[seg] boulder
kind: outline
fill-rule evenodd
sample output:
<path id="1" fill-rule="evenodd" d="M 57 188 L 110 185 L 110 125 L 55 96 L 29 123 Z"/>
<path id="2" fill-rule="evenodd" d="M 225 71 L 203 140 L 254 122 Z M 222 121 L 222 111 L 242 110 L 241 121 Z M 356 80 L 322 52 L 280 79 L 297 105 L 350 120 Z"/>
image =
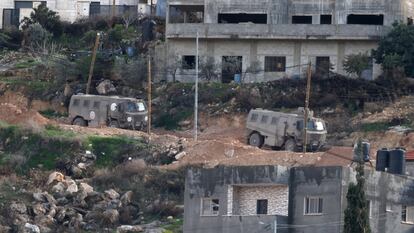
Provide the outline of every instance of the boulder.
<path id="1" fill-rule="evenodd" d="M 57 204 L 63 206 L 61 205 L 65 205 L 69 203 L 69 201 L 66 197 L 62 197 L 57 199 Z"/>
<path id="2" fill-rule="evenodd" d="M 35 201 L 43 203 L 46 202 L 46 199 L 44 195 L 42 194 L 44 193 L 33 193 L 33 195 L 32 195 Z"/>
<path id="3" fill-rule="evenodd" d="M 139 209 L 133 206 L 126 206 L 119 209 L 120 218 L 119 220 L 121 224 L 130 224 L 137 220 L 139 216 Z"/>
<path id="4" fill-rule="evenodd" d="M 78 187 L 76 183 L 75 182 L 71 182 L 68 186 L 66 190 L 66 192 L 67 192 L 71 194 L 78 192 Z"/>
<path id="5" fill-rule="evenodd" d="M 80 190 L 81 190 L 85 191 L 88 195 L 94 191 L 93 187 L 86 183 L 80 183 L 79 186 Z"/>
<path id="6" fill-rule="evenodd" d="M 11 227 L 7 226 L 0 225 L 0 232 L 5 233 L 10 233 L 11 231 Z"/>
<path id="7" fill-rule="evenodd" d="M 122 225 L 117 228 L 116 233 L 129 233 L 142 232 L 144 231 L 142 227 L 138 225 L 133 226 L 131 225 Z"/>
<path id="8" fill-rule="evenodd" d="M 39 203 L 38 203 L 36 204 L 35 204 L 32 206 L 33 212 L 36 216 L 41 215 L 47 214 L 45 213 L 47 212 L 46 209 L 43 204 Z"/>
<path id="9" fill-rule="evenodd" d="M 132 201 L 133 192 L 132 191 L 128 191 L 122 195 L 120 199 L 120 200 L 122 204 L 123 205 L 125 206 L 130 204 Z"/>
<path id="10" fill-rule="evenodd" d="M 111 190 L 106 190 L 104 193 L 107 198 L 112 199 L 118 199 L 120 197 L 119 193 L 118 193 L 113 189 L 109 189 Z"/>
<path id="11" fill-rule="evenodd" d="M 101 95 L 105 95 L 110 93 L 112 92 L 116 92 L 116 88 L 115 87 L 111 82 L 110 80 L 103 80 L 96 88 L 97 92 Z"/>
<path id="12" fill-rule="evenodd" d="M 49 176 L 47 183 L 47 185 L 49 185 L 53 183 L 55 181 L 59 182 L 63 182 L 65 180 L 65 176 L 62 173 L 58 172 L 52 172 Z"/>
<path id="13" fill-rule="evenodd" d="M 9 213 L 12 214 L 26 214 L 27 212 L 27 208 L 25 204 L 24 203 L 16 202 L 12 202 L 9 207 L 10 211 Z"/>
<path id="14" fill-rule="evenodd" d="M 62 182 L 58 182 L 57 184 L 52 187 L 51 191 L 54 193 L 62 193 L 64 192 L 66 187 L 65 186 Z"/>
<path id="15" fill-rule="evenodd" d="M 108 224 L 114 224 L 118 223 L 119 219 L 119 212 L 115 209 L 108 209 L 103 212 L 103 221 Z"/>
<path id="16" fill-rule="evenodd" d="M 184 151 L 182 152 L 181 152 L 176 155 L 175 154 L 175 159 L 178 160 L 179 160 L 186 156 L 186 152 Z"/>
<path id="17" fill-rule="evenodd" d="M 40 233 L 40 229 L 37 225 L 29 224 L 31 223 L 26 223 L 24 226 L 25 230 L 29 233 Z"/>

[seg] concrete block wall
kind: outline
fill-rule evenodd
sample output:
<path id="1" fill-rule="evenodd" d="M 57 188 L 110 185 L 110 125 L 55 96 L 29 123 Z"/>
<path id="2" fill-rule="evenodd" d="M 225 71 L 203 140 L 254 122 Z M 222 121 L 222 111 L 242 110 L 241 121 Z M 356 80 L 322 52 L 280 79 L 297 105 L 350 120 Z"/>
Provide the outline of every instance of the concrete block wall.
<path id="1" fill-rule="evenodd" d="M 334 41 L 318 40 L 300 41 L 278 40 L 224 40 L 202 39 L 199 45 L 199 54 L 202 58 L 203 56 L 214 57 L 217 67 L 216 73 L 221 74 L 221 66 L 222 56 L 242 56 L 242 67 L 243 73 L 255 61 L 259 62 L 262 72 L 243 76 L 245 82 L 264 82 L 292 76 L 302 76 L 306 71 L 306 64 L 310 61 L 315 64 L 317 56 L 329 56 L 333 67 L 333 71 L 343 75 L 347 75 L 343 68 L 343 63 L 348 55 L 367 52 L 369 55 L 372 49 L 377 48 L 377 42 L 373 41 Z M 169 53 L 175 53 L 180 56 L 185 55 L 195 55 L 196 51 L 195 40 L 189 39 L 180 39 L 178 40 L 169 40 L 168 47 Z M 282 56 L 286 57 L 286 72 L 264 72 L 265 56 Z M 177 73 L 177 79 L 182 82 L 194 82 L 195 70 L 179 70 Z M 373 78 L 378 77 L 382 73 L 381 66 L 373 62 Z M 171 76 L 166 78 L 171 81 Z"/>
<path id="2" fill-rule="evenodd" d="M 231 199 L 227 201 L 235 201 L 238 205 L 237 207 L 233 206 L 236 211 L 237 212 L 233 212 L 233 215 L 240 215 L 244 216 L 257 215 L 257 200 L 264 199 L 268 199 L 268 215 L 279 215 L 288 216 L 288 186 L 234 186 L 233 191 L 237 194 L 233 195 L 239 200 L 231 200 Z"/>

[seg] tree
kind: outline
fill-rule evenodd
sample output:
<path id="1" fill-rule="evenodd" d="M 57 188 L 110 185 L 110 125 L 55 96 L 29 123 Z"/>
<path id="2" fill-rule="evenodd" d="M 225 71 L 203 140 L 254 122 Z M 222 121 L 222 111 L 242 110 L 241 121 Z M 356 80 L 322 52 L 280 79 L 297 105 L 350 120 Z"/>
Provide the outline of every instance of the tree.
<path id="1" fill-rule="evenodd" d="M 369 68 L 371 60 L 370 56 L 366 53 L 357 53 L 359 54 L 354 54 L 347 56 L 343 64 L 345 71 L 350 74 L 355 74 L 359 78 L 360 78 L 363 71 Z"/>
<path id="2" fill-rule="evenodd" d="M 44 28 L 53 34 L 54 37 L 58 37 L 62 35 L 63 31 L 63 26 L 57 13 L 47 8 L 46 4 L 40 4 L 37 8 L 36 7 L 30 15 L 30 18 L 26 17 L 22 20 L 22 27 L 23 29 L 27 29 L 30 25 L 37 23 L 38 23 Z"/>
<path id="3" fill-rule="evenodd" d="M 401 23 L 394 23 L 391 31 L 385 37 L 380 40 L 378 48 L 375 50 L 373 50 L 373 56 L 378 64 L 382 64 L 384 70 L 391 70 L 398 66 L 404 68 L 406 75 L 414 77 L 414 26 Z"/>
<path id="4" fill-rule="evenodd" d="M 127 10 L 122 16 L 122 21 L 126 30 L 128 30 L 129 26 L 134 23 L 138 20 L 138 15 L 134 12 L 130 10 Z"/>
<path id="5" fill-rule="evenodd" d="M 182 61 L 180 57 L 180 56 L 175 53 L 169 53 L 167 57 L 167 61 L 164 62 L 165 65 L 166 63 L 166 70 L 167 74 L 171 75 L 173 83 L 174 82 L 176 81 L 176 76 L 177 72 L 181 69 L 182 65 Z"/>
<path id="6" fill-rule="evenodd" d="M 218 80 L 219 76 L 220 75 L 216 72 L 219 68 L 219 64 L 216 62 L 215 61 L 214 57 L 207 56 L 209 57 L 201 57 L 200 59 L 199 66 L 200 78 L 205 80 L 207 81 Z"/>
<path id="7" fill-rule="evenodd" d="M 357 172 L 356 176 L 357 184 L 351 183 L 348 188 L 347 199 L 347 207 L 345 211 L 344 223 L 344 233 L 369 233 L 371 232 L 369 224 L 369 213 L 367 208 L 368 206 L 365 194 L 364 188 L 365 184 L 364 169 L 364 165 L 362 153 L 362 143 L 359 139 L 358 144 L 356 150 L 359 160 L 356 170 Z"/>

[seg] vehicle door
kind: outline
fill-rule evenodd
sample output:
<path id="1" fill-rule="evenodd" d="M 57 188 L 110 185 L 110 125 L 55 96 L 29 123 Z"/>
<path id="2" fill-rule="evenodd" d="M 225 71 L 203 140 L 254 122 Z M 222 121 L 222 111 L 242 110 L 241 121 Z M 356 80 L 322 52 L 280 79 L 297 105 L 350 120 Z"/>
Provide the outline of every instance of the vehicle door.
<path id="1" fill-rule="evenodd" d="M 288 118 L 282 116 L 277 118 L 277 123 L 276 136 L 277 140 L 276 140 L 278 145 L 280 146 L 284 143 L 284 139 L 287 134 L 288 126 Z"/>

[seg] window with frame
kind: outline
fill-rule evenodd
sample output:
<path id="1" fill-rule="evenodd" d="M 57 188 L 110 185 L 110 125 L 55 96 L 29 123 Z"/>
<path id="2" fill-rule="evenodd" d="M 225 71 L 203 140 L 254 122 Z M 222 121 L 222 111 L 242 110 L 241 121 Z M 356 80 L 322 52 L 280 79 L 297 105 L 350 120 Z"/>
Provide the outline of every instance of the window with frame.
<path id="1" fill-rule="evenodd" d="M 73 103 L 73 106 L 79 106 L 80 101 L 78 100 L 80 99 L 75 99 Z"/>
<path id="2" fill-rule="evenodd" d="M 305 197 L 304 215 L 321 215 L 323 212 L 323 199 L 320 197 Z"/>
<path id="3" fill-rule="evenodd" d="M 265 59 L 265 72 L 285 72 L 286 70 L 286 57 L 282 56 L 266 56 Z"/>
<path id="4" fill-rule="evenodd" d="M 251 115 L 250 121 L 252 122 L 256 122 L 258 118 L 258 114 L 255 114 L 255 113 Z"/>
<path id="5" fill-rule="evenodd" d="M 84 108 L 85 107 L 89 107 L 90 103 L 90 101 L 88 100 L 84 100 L 83 103 Z"/>
<path id="6" fill-rule="evenodd" d="M 414 206 L 410 206 L 402 205 L 401 210 L 401 222 L 413 224 L 414 222 Z"/>
<path id="7" fill-rule="evenodd" d="M 263 115 L 261 119 L 261 123 L 264 124 L 266 124 L 268 120 L 268 116 L 267 115 Z"/>
<path id="8" fill-rule="evenodd" d="M 182 69 L 187 70 L 191 69 L 195 69 L 196 60 L 196 56 L 192 55 L 184 55 L 186 56 L 182 56 Z"/>
<path id="9" fill-rule="evenodd" d="M 268 213 L 268 200 L 266 199 L 259 199 L 261 200 L 257 200 L 257 214 L 262 214 L 264 215 Z"/>
<path id="10" fill-rule="evenodd" d="M 207 198 L 203 198 L 201 201 L 202 208 L 201 213 L 202 216 L 218 216 L 219 214 L 219 199 Z"/>
<path id="11" fill-rule="evenodd" d="M 100 102 L 98 101 L 94 101 L 93 106 L 93 108 L 98 109 L 100 106 Z"/>

